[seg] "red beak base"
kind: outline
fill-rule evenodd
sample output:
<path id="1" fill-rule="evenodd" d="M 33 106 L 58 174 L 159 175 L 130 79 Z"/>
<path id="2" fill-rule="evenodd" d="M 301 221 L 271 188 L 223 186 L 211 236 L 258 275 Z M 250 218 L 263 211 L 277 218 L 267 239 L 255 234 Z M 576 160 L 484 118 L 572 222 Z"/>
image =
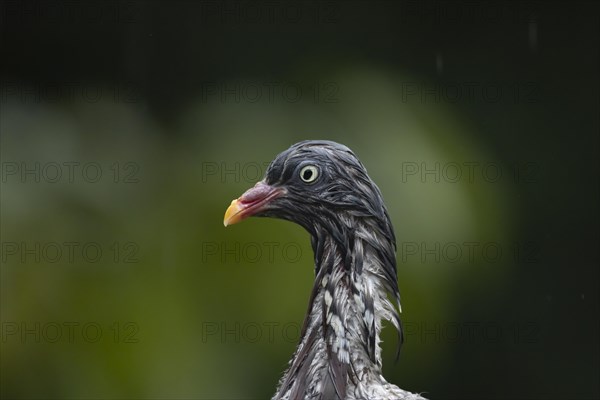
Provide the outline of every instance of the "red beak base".
<path id="1" fill-rule="evenodd" d="M 271 201 L 284 193 L 283 189 L 277 188 L 260 181 L 253 187 L 248 190 L 237 199 L 233 200 L 225 213 L 224 220 L 224 227 L 237 223 L 246 218 L 256 214 L 263 209 Z"/>

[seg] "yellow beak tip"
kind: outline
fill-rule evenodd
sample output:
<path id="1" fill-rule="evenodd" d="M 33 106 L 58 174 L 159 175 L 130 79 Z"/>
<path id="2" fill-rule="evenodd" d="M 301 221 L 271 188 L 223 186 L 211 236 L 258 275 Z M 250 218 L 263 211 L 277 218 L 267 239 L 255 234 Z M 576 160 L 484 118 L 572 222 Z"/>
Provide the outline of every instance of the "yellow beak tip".
<path id="1" fill-rule="evenodd" d="M 241 219 L 239 214 L 242 209 L 237 199 L 232 201 L 230 205 L 227 209 L 225 213 L 223 223 L 225 227 L 237 223 Z"/>

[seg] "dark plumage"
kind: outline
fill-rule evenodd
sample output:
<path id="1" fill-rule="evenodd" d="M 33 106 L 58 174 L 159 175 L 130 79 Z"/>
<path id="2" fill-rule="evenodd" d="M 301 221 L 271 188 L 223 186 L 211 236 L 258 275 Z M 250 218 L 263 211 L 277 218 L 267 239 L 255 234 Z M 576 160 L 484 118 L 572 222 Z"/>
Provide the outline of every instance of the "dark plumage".
<path id="1" fill-rule="evenodd" d="M 389 293 L 400 308 L 400 296 L 397 281 L 395 253 L 396 249 L 394 232 L 381 193 L 353 152 L 345 146 L 331 141 L 304 141 L 294 145 L 277 156 L 270 165 L 263 180 L 232 203 L 225 215 L 225 225 L 235 223 L 249 216 L 272 217 L 288 220 L 303 226 L 311 235 L 315 259 L 315 282 L 310 296 L 308 312 L 303 325 L 300 343 L 285 373 L 273 398 L 278 400 L 315 399 L 334 399 L 423 399 L 418 395 L 404 391 L 386 381 L 381 374 L 380 332 L 382 318 L 391 321 L 398 331 L 401 343 L 403 339 L 399 311 L 388 299 Z"/>

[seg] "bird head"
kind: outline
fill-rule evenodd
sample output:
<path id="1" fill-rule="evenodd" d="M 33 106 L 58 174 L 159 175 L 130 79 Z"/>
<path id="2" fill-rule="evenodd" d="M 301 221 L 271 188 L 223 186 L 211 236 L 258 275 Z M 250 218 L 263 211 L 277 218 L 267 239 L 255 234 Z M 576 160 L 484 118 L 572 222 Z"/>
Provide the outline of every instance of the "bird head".
<path id="1" fill-rule="evenodd" d="M 304 227 L 311 234 L 314 253 L 316 278 L 311 304 L 317 291 L 326 285 L 331 297 L 335 297 L 335 287 L 343 276 L 333 270 L 339 266 L 347 272 L 352 271 L 354 279 L 361 275 L 365 264 L 369 270 L 369 279 L 375 281 L 375 287 L 385 288 L 400 304 L 400 297 L 397 279 L 395 254 L 396 246 L 393 228 L 380 191 L 368 175 L 364 166 L 348 147 L 331 141 L 301 141 L 278 155 L 270 164 L 263 179 L 232 202 L 225 214 L 224 225 L 228 226 L 251 216 L 280 218 L 294 222 Z M 372 316 L 377 311 L 385 310 L 383 317 L 390 320 L 397 329 L 402 343 L 402 330 L 398 312 L 387 300 L 381 300 L 376 311 L 371 291 L 361 293 L 355 288 L 362 298 L 361 303 L 371 318 L 366 324 L 365 335 L 371 360 L 376 361 L 377 330 Z M 345 306 L 341 305 L 331 312 L 343 312 Z M 306 319 L 303 331 L 303 337 L 307 324 Z"/>
<path id="2" fill-rule="evenodd" d="M 393 240 L 393 233 L 380 191 L 367 174 L 365 167 L 348 147 L 331 141 L 311 140 L 297 143 L 281 153 L 272 161 L 266 171 L 265 178 L 232 202 L 225 214 L 224 226 L 234 224 L 250 216 L 278 218 L 294 222 L 304 227 L 314 236 L 323 231 L 337 237 L 356 226 L 356 219 L 371 219 L 376 226 L 384 228 L 384 234 Z"/>

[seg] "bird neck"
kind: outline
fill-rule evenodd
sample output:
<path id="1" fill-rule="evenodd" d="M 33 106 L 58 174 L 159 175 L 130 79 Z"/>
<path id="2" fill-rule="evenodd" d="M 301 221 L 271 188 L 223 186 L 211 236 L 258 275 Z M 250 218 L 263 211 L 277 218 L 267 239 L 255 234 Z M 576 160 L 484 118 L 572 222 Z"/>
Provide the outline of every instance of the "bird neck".
<path id="1" fill-rule="evenodd" d="M 380 341 L 381 319 L 388 319 L 400 330 L 398 312 L 386 296 L 389 291 L 396 296 L 398 292 L 396 279 L 395 246 L 392 235 L 386 235 L 371 226 L 375 221 L 356 220 L 345 225 L 353 227 L 342 232 L 334 232 L 324 229 L 314 231 L 312 243 L 315 254 L 315 268 L 316 276 L 309 303 L 308 311 L 302 330 L 300 343 L 286 373 L 282 379 L 279 394 L 285 398 L 293 398 L 294 390 L 302 393 L 310 387 L 312 379 L 318 379 L 313 383 L 325 391 L 327 387 L 334 388 L 339 397 L 343 398 L 349 379 L 350 370 L 357 374 L 366 373 L 381 376 L 381 354 Z"/>
<path id="2" fill-rule="evenodd" d="M 382 319 L 390 320 L 396 325 L 397 311 L 388 298 L 388 292 L 397 293 L 395 254 L 395 244 L 370 229 L 369 225 L 357 220 L 352 225 L 356 228 L 336 235 L 321 234 L 313 244 L 315 252 L 315 282 L 313 288 L 314 298 L 309 305 L 309 313 L 307 320 L 320 322 L 319 333 L 324 339 L 328 348 L 327 357 L 336 358 L 343 362 L 351 361 L 349 353 L 362 357 L 364 362 L 372 364 L 373 369 L 381 370 L 380 332 Z M 311 328 L 305 320 L 304 332 Z M 339 242 L 338 237 L 346 238 L 345 242 Z M 388 264 L 392 259 L 394 264 Z"/>

